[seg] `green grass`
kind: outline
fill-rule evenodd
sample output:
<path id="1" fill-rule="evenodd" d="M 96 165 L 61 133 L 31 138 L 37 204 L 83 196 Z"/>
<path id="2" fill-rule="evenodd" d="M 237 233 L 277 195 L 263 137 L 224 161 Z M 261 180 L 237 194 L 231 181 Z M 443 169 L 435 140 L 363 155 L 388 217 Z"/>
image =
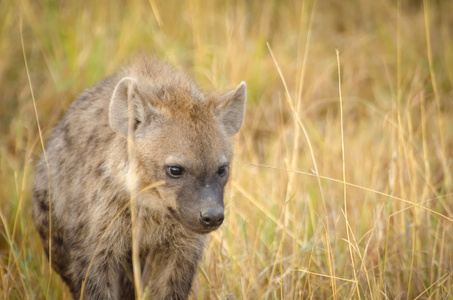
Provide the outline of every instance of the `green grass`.
<path id="1" fill-rule="evenodd" d="M 2 299 L 70 299 L 70 294 L 56 274 L 50 270 L 31 218 L 31 190 L 34 164 L 42 151 L 31 91 L 33 90 L 44 143 L 74 98 L 86 88 L 117 70 L 137 50 L 149 51 L 192 74 L 205 90 L 229 90 L 243 80 L 249 85 L 246 121 L 235 141 L 234 173 L 226 195 L 227 217 L 223 226 L 212 235 L 194 283 L 192 299 L 307 299 L 453 299 L 453 39 L 453 1 L 275 1 L 107 1 L 0 1 L 0 262 L 0 294 Z M 28 64 L 31 86 L 28 79 L 22 50 Z M 339 52 L 340 71 L 337 64 L 336 48 Z M 21 45 L 21 25 L 24 47 Z"/>

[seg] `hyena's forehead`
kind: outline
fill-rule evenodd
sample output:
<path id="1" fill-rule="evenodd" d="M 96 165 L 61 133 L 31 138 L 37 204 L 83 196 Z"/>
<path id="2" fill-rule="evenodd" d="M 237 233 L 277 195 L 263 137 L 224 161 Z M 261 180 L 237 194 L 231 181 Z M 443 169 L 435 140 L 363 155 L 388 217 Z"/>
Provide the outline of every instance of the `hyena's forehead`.
<path id="1" fill-rule="evenodd" d="M 185 122 L 173 122 L 172 126 L 165 127 L 161 135 L 162 139 L 165 140 L 166 156 L 169 161 L 168 165 L 173 162 L 177 165 L 183 166 L 188 164 L 208 167 L 217 167 L 230 162 L 232 155 L 232 150 L 228 138 L 224 136 L 215 121 L 210 123 L 205 122 L 197 124 L 198 126 L 189 125 Z"/>
<path id="2" fill-rule="evenodd" d="M 210 123 L 199 124 L 195 127 L 185 127 L 185 130 L 181 131 L 187 139 L 184 143 L 187 145 L 187 150 L 191 153 L 196 154 L 198 159 L 207 160 L 214 163 L 223 161 L 225 164 L 230 158 L 232 153 L 230 144 L 227 138 L 223 135 L 218 126 L 215 122 Z"/>

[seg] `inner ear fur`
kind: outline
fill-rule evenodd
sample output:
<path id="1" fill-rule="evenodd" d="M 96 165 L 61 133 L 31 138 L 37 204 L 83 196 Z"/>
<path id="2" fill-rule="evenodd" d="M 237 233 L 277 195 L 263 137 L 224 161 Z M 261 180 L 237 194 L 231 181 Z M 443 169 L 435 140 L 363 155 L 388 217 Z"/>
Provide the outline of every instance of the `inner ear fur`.
<path id="1" fill-rule="evenodd" d="M 238 132 L 242 125 L 245 113 L 245 107 L 247 95 L 247 89 L 246 84 L 243 80 L 237 87 L 237 88 L 224 94 L 220 98 L 220 102 L 217 108 L 217 116 L 227 135 L 232 136 Z"/>
<path id="2" fill-rule="evenodd" d="M 124 77 L 116 85 L 111 97 L 109 108 L 109 118 L 110 126 L 116 131 L 123 135 L 127 136 L 129 132 L 129 126 L 132 125 L 132 132 L 136 129 L 139 124 L 145 121 L 145 107 L 135 79 L 131 77 Z"/>

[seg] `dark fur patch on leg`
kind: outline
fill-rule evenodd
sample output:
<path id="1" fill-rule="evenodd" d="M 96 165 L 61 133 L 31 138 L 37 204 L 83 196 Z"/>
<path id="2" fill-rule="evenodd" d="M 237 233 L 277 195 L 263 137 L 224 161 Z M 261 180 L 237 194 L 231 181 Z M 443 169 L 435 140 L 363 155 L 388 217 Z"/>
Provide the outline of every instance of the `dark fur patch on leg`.
<path id="1" fill-rule="evenodd" d="M 33 193 L 33 198 L 34 198 L 36 203 L 38 203 L 38 206 L 42 212 L 48 212 L 49 210 L 49 197 L 48 190 L 44 189 L 46 190 L 34 190 Z"/>

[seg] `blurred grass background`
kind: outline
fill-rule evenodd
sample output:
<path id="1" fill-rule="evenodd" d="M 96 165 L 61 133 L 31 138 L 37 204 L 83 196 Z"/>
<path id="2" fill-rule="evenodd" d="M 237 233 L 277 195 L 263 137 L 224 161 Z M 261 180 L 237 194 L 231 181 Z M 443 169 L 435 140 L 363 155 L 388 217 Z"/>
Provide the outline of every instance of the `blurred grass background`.
<path id="1" fill-rule="evenodd" d="M 137 50 L 146 50 L 193 74 L 204 90 L 229 90 L 243 80 L 249 85 L 246 121 L 235 141 L 234 173 L 226 195 L 227 217 L 221 229 L 213 234 L 193 286 L 193 299 L 453 299 L 453 32 L 453 1 L 384 0 L 380 1 L 279 1 L 275 0 L 225 1 L 60 1 L 2 0 L 0 4 L 0 180 L 0 294 L 2 299 L 70 299 L 70 294 L 56 274 L 50 270 L 31 219 L 31 191 L 34 164 L 42 152 L 31 92 L 32 87 L 45 142 L 70 104 L 80 92 L 118 69 Z M 27 78 L 23 50 L 28 64 L 31 86 Z M 339 50 L 340 74 L 335 50 Z M 339 73 L 341 77 L 341 104 L 339 94 Z M 21 44 L 21 25 L 24 49 Z"/>

